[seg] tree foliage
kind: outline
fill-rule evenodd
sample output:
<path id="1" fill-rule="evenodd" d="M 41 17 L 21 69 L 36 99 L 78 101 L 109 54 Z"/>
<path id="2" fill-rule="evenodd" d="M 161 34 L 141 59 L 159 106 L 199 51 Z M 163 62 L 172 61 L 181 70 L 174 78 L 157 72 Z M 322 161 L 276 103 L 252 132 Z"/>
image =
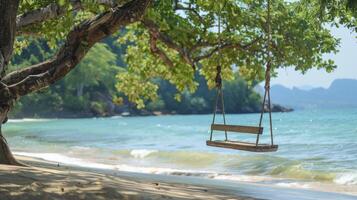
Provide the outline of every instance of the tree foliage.
<path id="1" fill-rule="evenodd" d="M 264 76 L 267 50 L 267 0 L 254 1 L 248 0 L 237 1 L 233 0 L 216 1 L 208 0 L 153 0 L 142 19 L 129 25 L 125 29 L 120 29 L 118 43 L 125 50 L 123 58 L 124 62 L 120 63 L 123 70 L 117 75 L 118 81 L 116 88 L 126 96 L 141 109 L 148 100 L 154 100 L 159 97 L 157 93 L 159 89 L 157 79 L 163 79 L 175 86 L 178 93 L 191 93 L 197 90 L 199 84 L 195 78 L 197 73 L 204 77 L 209 88 L 213 88 L 217 65 L 223 65 L 222 75 L 225 80 L 233 80 L 236 73 L 250 83 L 262 80 Z M 339 40 L 333 37 L 325 24 L 337 19 L 339 23 L 351 25 L 355 16 L 355 7 L 353 1 L 342 0 L 336 1 L 314 0 L 289 1 L 277 0 L 271 2 L 272 53 L 273 75 L 278 68 L 292 67 L 303 73 L 312 68 L 326 69 L 329 73 L 336 67 L 332 60 L 323 60 L 323 55 L 327 53 L 336 52 Z M 104 12 L 112 7 L 125 5 L 130 0 L 104 1 L 29 0 L 21 2 L 18 13 L 20 17 L 26 17 L 27 13 L 50 7 L 56 11 L 57 15 L 50 15 L 48 19 L 38 23 L 25 24 L 18 29 L 20 35 L 17 39 L 19 49 L 25 47 L 29 37 L 40 37 L 46 40 L 52 49 L 56 50 L 73 27 L 80 24 L 83 20 Z M 110 69 L 113 63 L 99 64 L 94 59 L 86 63 L 85 76 L 80 80 L 74 75 L 66 78 L 66 82 L 71 82 L 77 89 L 91 81 L 97 80 L 87 78 L 94 76 L 99 77 L 101 73 L 92 69 L 91 65 L 102 66 L 102 72 Z M 71 73 L 83 74 L 84 67 L 80 67 Z M 218 19 L 221 20 L 220 33 L 218 33 Z M 34 64 L 35 60 L 28 58 L 29 64 Z M 175 99 L 180 100 L 183 96 L 176 94 Z M 322 11 L 327 13 L 325 17 L 320 17 Z"/>
<path id="2" fill-rule="evenodd" d="M 163 0 L 154 2 L 145 15 L 143 20 L 127 27 L 127 32 L 117 41 L 128 46 L 124 59 L 128 66 L 126 71 L 119 74 L 117 88 L 129 96 L 129 99 L 137 103 L 139 107 L 143 106 L 143 100 L 155 98 L 158 88 L 154 78 L 160 77 L 175 85 L 179 92 L 197 90 L 197 83 L 194 79 L 195 70 L 205 77 L 210 88 L 214 87 L 214 78 L 216 74 L 216 68 L 219 64 L 223 66 L 222 74 L 223 78 L 229 80 L 233 79 L 236 71 L 248 81 L 263 80 L 266 60 L 267 40 L 267 14 L 266 1 L 254 1 L 248 0 L 236 1 L 232 0 L 220 1 L 206 1 L 197 0 L 181 1 Z M 272 35 L 273 73 L 279 68 L 292 67 L 303 73 L 312 68 L 324 69 L 330 72 L 336 67 L 332 60 L 324 60 L 323 55 L 327 53 L 336 52 L 339 40 L 333 37 L 328 29 L 316 15 L 319 11 L 318 4 L 305 4 L 301 2 L 288 2 L 281 0 L 272 1 L 271 18 Z M 221 17 L 221 34 L 218 34 L 218 17 Z"/>
<path id="3" fill-rule="evenodd" d="M 357 1 L 355 0 L 318 0 L 320 1 L 316 3 L 320 5 L 320 18 L 331 23 L 336 26 L 343 25 L 357 32 Z M 308 0 L 306 3 L 310 3 Z"/>

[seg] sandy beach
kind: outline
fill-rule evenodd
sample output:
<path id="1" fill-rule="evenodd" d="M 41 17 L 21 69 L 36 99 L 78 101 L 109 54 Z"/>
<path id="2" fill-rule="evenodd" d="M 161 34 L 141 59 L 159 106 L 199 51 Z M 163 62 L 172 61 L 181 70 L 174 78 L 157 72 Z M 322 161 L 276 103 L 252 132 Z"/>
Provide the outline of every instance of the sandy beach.
<path id="1" fill-rule="evenodd" d="M 29 167 L 23 167 L 0 165 L 0 200 L 15 199 L 86 199 L 243 199 L 254 199 L 246 197 L 239 197 L 228 191 L 222 191 L 215 188 L 183 184 L 175 184 L 155 181 L 141 180 L 137 177 L 132 178 L 119 176 L 115 174 L 111 175 L 91 171 L 90 169 L 86 170 L 79 170 L 74 167 L 58 166 L 56 164 L 25 157 L 18 157 L 21 161 L 32 166 Z"/>
<path id="2" fill-rule="evenodd" d="M 31 166 L 27 167 L 23 167 L 0 165 L 0 200 L 25 199 L 34 199 L 38 200 L 45 199 L 108 199 L 236 199 L 240 200 L 259 199 L 292 199 L 295 195 L 295 199 L 355 199 L 356 196 L 345 195 L 336 193 L 331 193 L 311 191 L 295 189 L 275 188 L 268 188 L 254 184 L 224 184 L 208 180 L 175 176 L 163 176 L 134 173 L 127 173 L 112 171 L 103 171 L 96 169 L 65 166 L 50 162 L 18 155 L 18 159 Z"/>

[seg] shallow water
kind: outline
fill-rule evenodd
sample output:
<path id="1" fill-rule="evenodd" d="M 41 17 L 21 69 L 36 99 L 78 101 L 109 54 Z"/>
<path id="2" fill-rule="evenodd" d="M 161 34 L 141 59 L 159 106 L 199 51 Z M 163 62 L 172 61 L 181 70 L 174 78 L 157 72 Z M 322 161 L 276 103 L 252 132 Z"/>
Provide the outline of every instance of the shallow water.
<path id="1" fill-rule="evenodd" d="M 207 177 L 216 179 L 260 182 L 272 182 L 279 186 L 308 188 L 310 183 L 326 183 L 343 186 L 357 186 L 357 109 L 338 110 L 307 110 L 288 113 L 273 113 L 273 120 L 275 137 L 274 142 L 280 145 L 277 153 L 253 153 L 208 147 L 204 144 L 209 135 L 209 126 L 212 119 L 212 115 L 186 115 L 147 117 L 121 117 L 90 119 L 34 119 L 12 120 L 4 127 L 4 131 L 13 150 L 19 155 L 31 156 L 68 164 L 78 164 L 84 166 L 137 172 Z M 235 124 L 254 125 L 258 123 L 259 114 L 243 114 L 241 115 L 228 115 L 228 123 Z M 229 138 L 255 142 L 255 137 L 249 134 L 239 134 L 231 133 Z M 268 127 L 266 127 L 261 142 L 270 142 Z M 223 138 L 224 132 L 215 132 L 214 137 Z M 266 114 L 264 124 L 268 124 Z"/>

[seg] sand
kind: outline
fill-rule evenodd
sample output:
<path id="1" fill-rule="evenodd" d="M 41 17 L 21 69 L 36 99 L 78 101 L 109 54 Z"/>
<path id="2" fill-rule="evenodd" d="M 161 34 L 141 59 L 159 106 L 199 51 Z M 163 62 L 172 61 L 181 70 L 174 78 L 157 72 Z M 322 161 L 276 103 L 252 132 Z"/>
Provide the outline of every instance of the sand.
<path id="1" fill-rule="evenodd" d="M 29 167 L 23 167 L 0 165 L 0 200 L 14 199 L 18 200 L 27 199 L 31 200 L 52 199 L 64 199 L 68 200 L 89 199 L 94 199 L 98 200 L 105 199 L 204 199 L 208 200 L 213 199 L 254 199 L 247 197 L 240 197 L 229 191 L 225 191 L 220 189 L 190 184 L 171 183 L 152 181 L 138 177 L 126 177 L 114 174 L 112 175 L 74 167 L 62 166 L 57 166 L 56 164 L 31 158 L 19 157 L 21 161 L 32 166 Z"/>
<path id="2" fill-rule="evenodd" d="M 215 180 L 193 177 L 161 175 L 146 174 L 127 172 L 121 172 L 113 170 L 104 170 L 71 166 L 59 165 L 55 163 L 33 158 L 21 156 L 16 157 L 21 161 L 29 165 L 28 167 L 24 167 L 0 165 L 0 200 L 74 200 L 78 200 L 82 199 L 91 200 L 130 199 L 203 199 L 207 200 L 216 199 L 233 199 L 242 200 L 265 199 L 283 200 L 287 199 L 302 200 L 322 199 L 326 200 L 330 199 L 335 200 L 357 200 L 357 192 L 354 187 L 341 187 L 344 189 L 338 189 L 335 185 L 319 183 L 318 187 L 312 187 L 307 190 L 302 189 L 278 187 L 270 183 L 241 183 Z"/>

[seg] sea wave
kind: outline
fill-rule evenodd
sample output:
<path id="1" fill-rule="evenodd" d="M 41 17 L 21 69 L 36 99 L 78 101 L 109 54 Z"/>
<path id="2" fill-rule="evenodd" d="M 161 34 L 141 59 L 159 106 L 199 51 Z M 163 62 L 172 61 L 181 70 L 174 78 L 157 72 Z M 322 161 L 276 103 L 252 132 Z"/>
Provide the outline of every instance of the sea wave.
<path id="1" fill-rule="evenodd" d="M 320 172 L 314 175 L 313 172 L 299 167 L 293 166 L 293 170 L 285 170 L 290 173 L 284 172 L 284 175 L 266 172 L 265 174 L 249 174 L 229 173 L 217 170 L 209 170 L 201 169 L 197 170 L 193 169 L 168 167 L 158 167 L 136 166 L 133 164 L 106 164 L 93 162 L 80 158 L 76 158 L 56 153 L 38 153 L 16 152 L 13 154 L 17 155 L 38 158 L 45 160 L 68 165 L 86 167 L 100 169 L 116 170 L 126 172 L 144 173 L 153 174 L 200 177 L 212 179 L 239 182 L 272 183 L 277 186 L 283 187 L 302 188 L 310 188 L 310 183 L 323 181 L 324 182 L 328 182 L 340 185 L 357 185 L 357 173 L 342 173 L 335 176 L 328 174 L 327 177 L 333 177 L 332 182 L 325 178 L 321 179 Z M 144 158 L 151 154 L 159 154 L 159 151 L 155 150 L 143 150 L 138 149 L 136 150 L 131 150 L 130 153 L 133 157 L 140 159 Z"/>
<path id="2" fill-rule="evenodd" d="M 246 156 L 234 154 L 227 154 L 210 152 L 190 151 L 178 150 L 180 151 L 164 151 L 153 149 L 132 149 L 130 150 L 116 150 L 112 152 L 111 157 L 115 156 L 117 160 L 126 165 L 118 165 L 119 170 L 130 168 L 130 166 L 135 165 L 139 161 L 143 169 L 136 169 L 132 171 L 141 171 L 144 173 L 159 173 L 160 169 L 166 172 L 172 172 L 171 168 L 177 168 L 186 170 L 180 171 L 174 170 L 175 175 L 185 174 L 184 172 L 192 175 L 196 173 L 200 174 L 209 172 L 209 177 L 215 177 L 216 179 L 239 180 L 247 179 L 243 176 L 233 177 L 232 174 L 248 175 L 248 179 L 260 179 L 256 177 L 271 177 L 285 179 L 293 179 L 307 181 L 330 182 L 340 183 L 344 180 L 349 180 L 350 184 L 357 184 L 354 179 L 350 180 L 348 178 L 349 176 L 336 179 L 337 173 L 315 169 L 304 165 L 304 161 L 292 160 L 276 156 L 248 155 Z M 219 176 L 211 176 L 215 173 L 221 174 Z M 147 168 L 147 166 L 155 166 L 152 168 Z M 159 167 L 166 167 L 164 170 Z M 194 170 L 194 173 L 189 170 Z M 266 178 L 261 179 L 265 180 Z"/>
<path id="3" fill-rule="evenodd" d="M 14 152 L 15 155 L 30 157 L 42 159 L 48 161 L 55 162 L 72 165 L 84 167 L 102 169 L 115 169 L 115 167 L 111 165 L 104 164 L 92 162 L 85 161 L 81 159 L 70 157 L 61 154 L 53 153 L 36 153 L 18 152 Z"/>
<path id="4" fill-rule="evenodd" d="M 155 150 L 139 149 L 135 149 L 137 150 L 132 150 L 130 151 L 130 155 L 134 157 L 135 158 L 139 158 L 141 159 L 146 157 L 153 153 L 157 153 L 159 151 Z"/>
<path id="5" fill-rule="evenodd" d="M 276 185 L 281 187 L 296 188 L 302 188 L 306 189 L 311 188 L 310 184 L 297 182 L 279 182 L 281 183 L 276 183 Z"/>
<path id="6" fill-rule="evenodd" d="M 338 176 L 334 179 L 334 183 L 344 185 L 357 185 L 357 172 L 355 173 L 345 173 L 337 175 Z"/>
<path id="7" fill-rule="evenodd" d="M 307 180 L 322 181 L 326 181 L 331 182 L 336 178 L 336 174 L 335 173 L 317 170 L 307 169 L 306 168 L 302 166 L 302 163 L 299 163 L 295 164 L 287 164 L 276 167 L 269 172 L 269 175 L 274 176 L 287 178 L 300 179 Z"/>
<path id="8" fill-rule="evenodd" d="M 164 167 L 143 167 L 124 164 L 116 165 L 112 165 L 93 162 L 86 161 L 82 159 L 67 156 L 55 153 L 36 153 L 18 152 L 14 152 L 15 155 L 37 158 L 42 159 L 48 161 L 75 166 L 85 167 L 90 168 L 103 169 L 116 170 L 126 172 L 144 173 L 151 174 L 169 175 L 182 176 L 188 176 L 208 178 L 212 179 L 223 180 L 255 182 L 270 180 L 272 178 L 266 177 L 251 176 L 241 175 L 236 175 L 228 174 L 213 172 L 214 171 L 197 170 L 179 169 Z"/>
<path id="9" fill-rule="evenodd" d="M 22 119 L 10 119 L 9 118 L 8 123 L 15 123 L 30 122 L 42 122 L 51 121 L 55 119 L 46 119 L 30 118 L 24 118 Z"/>

